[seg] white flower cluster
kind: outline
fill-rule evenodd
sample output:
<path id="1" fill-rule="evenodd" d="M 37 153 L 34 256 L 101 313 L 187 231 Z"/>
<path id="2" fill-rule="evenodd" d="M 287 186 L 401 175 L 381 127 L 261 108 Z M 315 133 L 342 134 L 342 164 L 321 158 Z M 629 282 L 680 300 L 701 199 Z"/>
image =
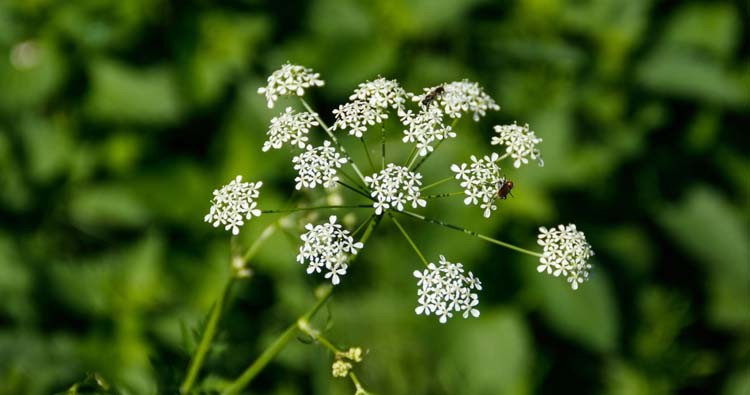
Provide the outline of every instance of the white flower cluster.
<path id="1" fill-rule="evenodd" d="M 402 211 L 405 203 L 411 202 L 412 208 L 422 207 L 426 207 L 426 200 L 420 198 L 421 174 L 409 171 L 406 167 L 400 166 L 391 163 L 383 170 L 374 174 L 370 177 L 365 177 L 365 181 L 371 190 L 371 195 L 374 200 L 373 206 L 377 215 L 382 214 L 386 209 L 393 208 Z"/>
<path id="2" fill-rule="evenodd" d="M 297 146 L 300 148 L 304 148 L 308 139 L 307 135 L 311 127 L 319 125 L 316 119 L 317 113 L 304 112 L 296 113 L 291 107 L 287 107 L 283 113 L 276 117 L 272 118 L 267 132 L 268 138 L 261 150 L 265 152 L 271 149 L 280 149 L 284 144 L 289 142 L 292 146 Z"/>
<path id="3" fill-rule="evenodd" d="M 409 111 L 403 114 L 400 121 L 409 128 L 404 130 L 404 136 L 401 140 L 406 143 L 416 143 L 419 155 L 424 156 L 435 149 L 431 144 L 435 141 L 456 137 L 456 133 L 452 131 L 451 126 L 444 125 L 443 120 L 443 111 L 434 106 L 429 106 L 422 110 L 415 116 Z"/>
<path id="4" fill-rule="evenodd" d="M 520 126 L 515 123 L 511 125 L 498 125 L 494 127 L 495 131 L 500 136 L 492 136 L 491 145 L 506 145 L 506 151 L 514 160 L 514 167 L 518 168 L 523 164 L 528 163 L 528 158 L 538 161 L 539 166 L 543 166 L 544 164 L 540 154 L 540 150 L 536 148 L 536 145 L 542 142 L 542 139 L 537 137 L 534 132 L 529 129 L 529 125 Z"/>
<path id="5" fill-rule="evenodd" d="M 336 119 L 333 126 L 334 130 L 340 129 L 343 130 L 348 130 L 349 134 L 358 138 L 362 137 L 368 126 L 383 122 L 384 119 L 388 118 L 388 114 L 380 107 L 373 106 L 367 101 L 359 100 L 355 100 L 339 106 L 338 109 L 333 110 Z"/>
<path id="6" fill-rule="evenodd" d="M 347 262 L 349 258 L 349 254 L 356 255 L 357 251 L 363 247 L 362 242 L 356 242 L 341 225 L 336 223 L 337 216 L 330 216 L 328 223 L 314 226 L 310 224 L 305 225 L 307 232 L 301 235 L 302 245 L 296 260 L 300 263 L 308 262 L 307 274 L 320 273 L 323 268 L 328 270 L 324 277 L 331 279 L 332 284 L 336 285 L 340 283 L 340 276 L 345 275 L 348 267 Z"/>
<path id="7" fill-rule="evenodd" d="M 257 207 L 255 200 L 259 195 L 259 190 L 262 185 L 262 181 L 254 182 L 242 182 L 242 176 L 238 175 L 236 178 L 219 190 L 214 190 L 209 213 L 204 217 L 204 221 L 210 223 L 215 227 L 224 225 L 225 230 L 231 230 L 234 235 L 239 234 L 239 229 L 244 223 L 243 219 L 249 220 L 254 216 L 261 216 L 261 212 Z"/>
<path id="8" fill-rule="evenodd" d="M 536 268 L 540 273 L 545 271 L 556 277 L 562 275 L 566 277 L 573 290 L 577 289 L 579 285 L 588 279 L 591 266 L 587 261 L 594 253 L 587 241 L 583 232 L 577 230 L 576 226 L 572 224 L 565 226 L 561 224 L 556 228 L 548 229 L 544 227 L 539 227 L 538 244 L 543 246 L 543 253 L 540 259 L 541 264 Z"/>
<path id="9" fill-rule="evenodd" d="M 307 144 L 306 151 L 294 157 L 291 162 L 294 164 L 294 169 L 298 171 L 298 175 L 295 179 L 297 191 L 303 188 L 314 188 L 318 185 L 323 185 L 324 188 L 330 188 L 334 187 L 339 179 L 336 174 L 336 170 L 348 161 L 346 158 L 342 158 L 335 148 L 331 146 L 330 142 L 326 140 L 323 146 L 314 147 Z"/>
<path id="10" fill-rule="evenodd" d="M 464 112 L 472 112 L 474 121 L 479 121 L 480 117 L 485 116 L 487 110 L 499 110 L 500 108 L 492 98 L 484 92 L 484 90 L 478 83 L 469 81 L 465 79 L 461 81 L 457 81 L 442 85 L 444 91 L 437 95 L 433 101 L 439 104 L 445 113 L 452 118 L 460 118 Z M 424 88 L 424 94 L 420 95 L 415 95 L 412 99 L 413 101 L 422 102 L 428 94 L 433 93 L 438 87 Z"/>
<path id="11" fill-rule="evenodd" d="M 475 205 L 479 204 L 480 208 L 484 210 L 484 217 L 489 218 L 491 213 L 498 208 L 494 203 L 497 198 L 498 190 L 505 180 L 500 174 L 501 169 L 497 164 L 499 157 L 497 153 L 493 153 L 489 156 L 485 156 L 479 159 L 472 155 L 470 165 L 463 163 L 460 166 L 455 164 L 451 165 L 451 170 L 456 173 L 455 178 L 461 181 L 460 185 L 464 190 L 465 195 L 464 204 L 469 205 Z"/>
<path id="12" fill-rule="evenodd" d="M 418 300 L 419 306 L 415 308 L 416 314 L 430 315 L 434 313 L 439 319 L 440 323 L 446 323 L 448 318 L 452 318 L 453 312 L 463 312 L 463 317 L 468 319 L 469 315 L 477 318 L 481 313 L 476 307 L 479 302 L 477 294 L 471 290 L 482 290 L 480 279 L 474 277 L 471 271 L 465 276 L 463 265 L 459 263 L 452 263 L 448 261 L 441 254 L 439 264 L 429 263 L 427 268 L 423 271 L 414 271 L 413 275 L 418 279 Z"/>
<path id="13" fill-rule="evenodd" d="M 304 96 L 304 90 L 314 86 L 324 86 L 324 81 L 320 79 L 320 75 L 311 69 L 299 65 L 295 65 L 287 63 L 277 70 L 272 73 L 267 79 L 267 85 L 258 89 L 257 93 L 265 95 L 267 102 L 268 108 L 272 108 L 280 95 L 290 95 L 295 94 L 298 96 Z"/>
<path id="14" fill-rule="evenodd" d="M 358 87 L 349 98 L 352 101 L 357 100 L 367 102 L 371 107 L 385 109 L 392 108 L 402 113 L 407 94 L 403 88 L 399 84 L 397 80 L 391 80 L 381 77 L 373 81 L 367 81 L 358 85 Z"/>

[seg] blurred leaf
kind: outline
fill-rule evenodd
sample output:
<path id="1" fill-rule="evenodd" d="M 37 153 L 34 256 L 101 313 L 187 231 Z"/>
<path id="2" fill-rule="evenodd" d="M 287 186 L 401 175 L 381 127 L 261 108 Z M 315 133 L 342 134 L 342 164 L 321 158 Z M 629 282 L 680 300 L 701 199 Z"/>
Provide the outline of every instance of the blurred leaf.
<path id="1" fill-rule="evenodd" d="M 39 118 L 25 118 L 20 127 L 28 162 L 28 166 L 31 177 L 34 181 L 42 183 L 50 181 L 54 177 L 58 176 L 66 170 L 73 147 L 72 137 L 62 118 L 58 117 L 53 119 Z"/>
<path id="2" fill-rule="evenodd" d="M 723 197 L 710 187 L 699 185 L 690 190 L 679 204 L 662 208 L 657 218 L 666 231 L 684 250 L 704 265 L 704 269 L 708 276 L 710 317 L 714 325 L 730 329 L 750 328 L 750 312 L 745 303 L 750 292 L 750 265 L 750 249 L 748 229 L 742 222 L 736 210 Z"/>
<path id="3" fill-rule="evenodd" d="M 34 316 L 34 309 L 29 298 L 33 283 L 33 274 L 27 262 L 24 261 L 12 238 L 4 234 L 0 233 L 0 300 L 4 300 L 0 306 L 0 310 L 16 320 L 23 322 Z"/>
<path id="4" fill-rule="evenodd" d="M 70 213 L 72 221 L 81 227 L 105 227 L 109 226 L 122 227 L 135 227 L 144 225 L 151 215 L 143 203 L 136 198 L 132 190 L 121 184 L 104 184 L 86 187 L 76 191 L 70 204 Z"/>
<path id="5" fill-rule="evenodd" d="M 56 91 L 62 84 L 66 74 L 66 67 L 56 47 L 47 41 L 28 40 L 16 43 L 9 51 L 9 56 L 0 56 L 0 86 L 2 90 L 0 94 L 0 113 L 5 112 L 10 114 L 44 104 Z"/>
<path id="6" fill-rule="evenodd" d="M 662 39 L 673 45 L 690 47 L 704 51 L 718 59 L 725 59 L 736 49 L 739 37 L 740 15 L 734 4 L 726 2 L 711 2 L 709 3 L 687 3 L 681 6 L 671 17 Z"/>
<path id="7" fill-rule="evenodd" d="M 528 266 L 524 272 L 530 284 L 530 291 L 537 302 L 537 307 L 548 324 L 559 334 L 569 338 L 594 351 L 605 353 L 616 351 L 619 333 L 619 315 L 609 279 L 603 268 L 594 261 L 593 276 L 589 281 L 583 284 L 575 291 L 571 290 L 570 286 L 562 277 L 556 278 L 546 274 L 538 274 L 535 269 L 536 261 L 527 260 Z"/>
<path id="8" fill-rule="evenodd" d="M 138 69 L 110 60 L 99 60 L 92 63 L 90 69 L 92 85 L 86 100 L 86 105 L 88 112 L 94 119 L 112 122 L 132 122 L 152 124 L 168 124 L 174 122 L 182 115 L 182 103 L 178 86 L 174 75 L 168 66 L 160 66 L 147 69 Z"/>

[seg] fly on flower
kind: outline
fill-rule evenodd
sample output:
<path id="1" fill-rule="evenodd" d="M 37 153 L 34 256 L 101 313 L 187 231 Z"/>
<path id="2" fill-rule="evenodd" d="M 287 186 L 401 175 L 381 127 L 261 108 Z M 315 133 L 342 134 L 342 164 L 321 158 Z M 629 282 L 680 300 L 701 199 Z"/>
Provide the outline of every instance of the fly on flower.
<path id="1" fill-rule="evenodd" d="M 499 186 L 497 192 L 497 198 L 503 200 L 507 199 L 507 195 L 513 196 L 511 192 L 514 186 L 514 182 L 503 177 L 499 182 Z"/>
<path id="2" fill-rule="evenodd" d="M 426 109 L 438 96 L 442 95 L 445 91 L 445 85 L 441 84 L 430 91 L 425 95 L 421 102 L 421 106 Z"/>

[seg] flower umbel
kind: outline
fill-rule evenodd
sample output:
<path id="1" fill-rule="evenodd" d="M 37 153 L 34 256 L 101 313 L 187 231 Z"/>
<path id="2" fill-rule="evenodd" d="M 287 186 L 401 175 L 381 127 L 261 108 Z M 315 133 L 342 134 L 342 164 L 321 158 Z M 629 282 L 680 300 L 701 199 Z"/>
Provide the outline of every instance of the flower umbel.
<path id="1" fill-rule="evenodd" d="M 580 284 L 589 279 L 589 270 L 593 266 L 586 261 L 595 254 L 587 242 L 583 232 L 577 230 L 576 226 L 572 224 L 565 226 L 561 224 L 554 228 L 548 229 L 544 227 L 539 228 L 538 242 L 544 249 L 537 269 L 540 273 L 545 271 L 556 277 L 562 275 L 566 277 L 573 290 L 577 289 Z"/>
<path id="2" fill-rule="evenodd" d="M 384 119 L 388 118 L 388 114 L 380 107 L 371 105 L 369 101 L 355 100 L 339 106 L 338 109 L 333 110 L 336 120 L 333 126 L 334 130 L 340 129 L 343 130 L 348 130 L 349 134 L 358 138 L 362 137 L 368 126 L 383 122 Z"/>
<path id="3" fill-rule="evenodd" d="M 493 136 L 491 140 L 491 145 L 506 145 L 506 151 L 514 160 L 514 167 L 518 168 L 523 164 L 528 163 L 528 159 L 537 160 L 539 166 L 543 166 L 544 163 L 541 157 L 540 152 L 536 145 L 542 142 L 542 139 L 537 137 L 534 132 L 529 129 L 529 125 L 520 126 L 515 123 L 511 125 L 498 125 L 494 127 L 495 132 L 500 136 Z"/>
<path id="4" fill-rule="evenodd" d="M 276 117 L 272 118 L 267 132 L 268 138 L 261 150 L 265 152 L 272 148 L 277 149 L 281 149 L 284 143 L 289 143 L 300 148 L 304 148 L 308 139 L 307 135 L 311 127 L 319 125 L 318 121 L 316 120 L 317 114 L 313 113 L 305 112 L 296 113 L 291 107 L 287 107 L 283 113 Z"/>
<path id="5" fill-rule="evenodd" d="M 468 166 L 465 162 L 460 165 L 453 164 L 450 169 L 456 173 L 455 179 L 461 180 L 460 186 L 464 189 L 466 197 L 463 202 L 467 205 L 475 205 L 479 204 L 484 211 L 484 217 L 489 218 L 491 213 L 498 208 L 494 203 L 497 198 L 498 188 L 506 180 L 500 175 L 501 169 L 496 163 L 499 159 L 498 153 L 493 153 L 489 156 L 485 156 L 479 159 L 472 155 L 471 158 L 472 163 Z"/>
<path id="6" fill-rule="evenodd" d="M 412 208 L 422 207 L 426 207 L 426 200 L 420 198 L 421 174 L 409 171 L 406 167 L 400 166 L 390 163 L 385 169 L 369 177 L 365 177 L 365 181 L 372 191 L 371 196 L 375 199 L 373 206 L 377 215 L 381 214 L 386 210 L 393 207 L 402 212 L 405 203 L 411 202 Z"/>
<path id="7" fill-rule="evenodd" d="M 242 182 L 242 176 L 238 175 L 235 179 L 220 189 L 213 191 L 212 205 L 208 214 L 204 217 L 204 221 L 211 223 L 215 228 L 220 225 L 224 225 L 225 230 L 231 230 L 234 235 L 239 234 L 239 229 L 244 223 L 243 219 L 249 220 L 254 216 L 256 217 L 261 215 L 261 211 L 256 208 L 257 204 L 255 200 L 259 195 L 259 189 L 262 185 L 262 181 L 254 182 Z"/>
<path id="8" fill-rule="evenodd" d="M 348 231 L 336 222 L 337 216 L 329 216 L 329 222 L 319 225 L 308 224 L 304 227 L 309 231 L 301 235 L 302 245 L 296 260 L 300 263 L 308 262 L 307 274 L 320 273 L 324 267 L 327 271 L 324 277 L 331 279 L 332 284 L 336 285 L 340 283 L 340 276 L 345 275 L 348 267 L 347 262 L 350 254 L 355 255 L 364 245 L 360 242 L 354 242 Z"/>
<path id="9" fill-rule="evenodd" d="M 449 262 L 441 255 L 437 266 L 431 262 L 424 271 L 414 271 L 413 275 L 418 279 L 418 300 L 419 306 L 414 310 L 418 314 L 430 315 L 434 313 L 439 319 L 440 323 L 446 323 L 448 318 L 452 317 L 454 312 L 463 312 L 463 317 L 468 319 L 469 315 L 477 317 L 481 314 L 476 307 L 479 303 L 477 294 L 471 290 L 482 290 L 481 283 L 470 271 L 466 276 L 462 264 Z"/>
<path id="10" fill-rule="evenodd" d="M 342 157 L 331 144 L 327 139 L 323 146 L 315 147 L 308 145 L 306 151 L 294 157 L 292 161 L 294 165 L 294 169 L 298 171 L 298 175 L 295 179 L 296 183 L 296 189 L 307 188 L 314 188 L 318 185 L 322 185 L 325 188 L 331 188 L 335 186 L 339 178 L 336 174 L 336 170 L 346 163 L 347 159 Z"/>
<path id="11" fill-rule="evenodd" d="M 415 142 L 420 156 L 425 156 L 435 148 L 431 145 L 434 141 L 457 137 L 452 130 L 451 126 L 448 126 L 443 123 L 443 112 L 438 108 L 434 106 L 430 106 L 420 111 L 415 117 L 410 110 L 402 114 L 401 121 L 404 126 L 409 126 L 404 131 L 404 136 L 401 140 L 406 143 Z"/>
<path id="12" fill-rule="evenodd" d="M 267 102 L 268 108 L 272 108 L 280 95 L 292 95 L 303 96 L 305 89 L 315 86 L 324 86 L 324 81 L 320 79 L 320 75 L 311 69 L 301 66 L 287 63 L 277 70 L 272 73 L 267 79 L 267 85 L 258 89 L 258 93 L 265 95 Z"/>
<path id="13" fill-rule="evenodd" d="M 480 117 L 485 116 L 487 110 L 499 110 L 500 108 L 490 96 L 485 93 L 483 88 L 478 83 L 469 81 L 465 79 L 443 85 L 444 92 L 436 97 L 435 101 L 444 112 L 452 118 L 460 118 L 464 112 L 472 112 L 474 121 L 479 121 Z M 424 88 L 424 94 L 420 95 L 415 95 L 412 99 L 413 101 L 422 102 L 427 94 L 434 91 L 437 87 Z"/>
<path id="14" fill-rule="evenodd" d="M 399 84 L 397 80 L 391 80 L 381 77 L 373 81 L 367 81 L 358 85 L 358 87 L 349 98 L 352 101 L 357 100 L 367 102 L 371 107 L 384 109 L 391 108 L 402 111 L 407 95 L 405 91 Z"/>

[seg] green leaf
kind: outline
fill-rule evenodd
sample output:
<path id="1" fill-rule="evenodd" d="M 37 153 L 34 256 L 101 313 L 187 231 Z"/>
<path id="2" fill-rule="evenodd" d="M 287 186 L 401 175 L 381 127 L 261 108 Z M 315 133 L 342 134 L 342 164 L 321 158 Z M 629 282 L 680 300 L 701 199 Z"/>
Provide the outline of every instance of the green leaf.
<path id="1" fill-rule="evenodd" d="M 74 223 L 83 227 L 105 227 L 109 226 L 136 227 L 144 225 L 151 215 L 142 202 L 137 199 L 131 189 L 121 184 L 101 184 L 87 187 L 77 190 L 70 204 L 70 214 Z"/>

